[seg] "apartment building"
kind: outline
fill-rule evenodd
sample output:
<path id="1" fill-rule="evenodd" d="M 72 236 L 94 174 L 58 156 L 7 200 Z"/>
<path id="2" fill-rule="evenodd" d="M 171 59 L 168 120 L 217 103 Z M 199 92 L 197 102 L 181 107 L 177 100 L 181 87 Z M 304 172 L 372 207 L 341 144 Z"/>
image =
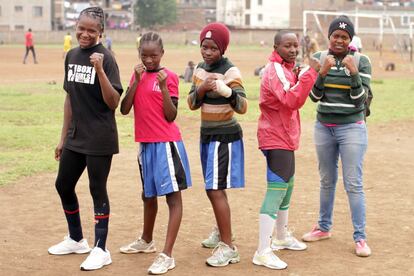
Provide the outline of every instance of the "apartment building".
<path id="1" fill-rule="evenodd" d="M 50 0 L 0 0 L 0 31 L 26 30 L 29 28 L 36 30 L 46 31 L 52 29 L 52 1 Z"/>

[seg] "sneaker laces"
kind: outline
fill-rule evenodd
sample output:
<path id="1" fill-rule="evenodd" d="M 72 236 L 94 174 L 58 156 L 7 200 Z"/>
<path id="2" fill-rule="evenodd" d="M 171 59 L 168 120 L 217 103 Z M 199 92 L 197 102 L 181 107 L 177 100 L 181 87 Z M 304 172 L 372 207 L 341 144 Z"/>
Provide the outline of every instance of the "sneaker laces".
<path id="1" fill-rule="evenodd" d="M 286 243 L 290 243 L 294 242 L 295 239 L 293 233 L 295 232 L 295 228 L 293 227 L 289 227 L 286 232 L 286 235 L 284 240 L 278 240 L 276 237 L 275 241 L 286 242 Z M 278 249 L 275 250 L 278 251 Z"/>
<path id="2" fill-rule="evenodd" d="M 315 225 L 311 232 L 319 231 L 322 232 L 319 227 L 318 225 Z"/>
<path id="3" fill-rule="evenodd" d="M 362 239 L 357 242 L 357 247 L 361 248 L 365 248 L 366 246 L 366 244 L 365 240 Z"/>
<path id="4" fill-rule="evenodd" d="M 270 251 L 266 253 L 268 254 L 267 255 L 270 257 L 271 261 L 273 261 L 275 263 L 281 260 L 272 252 L 274 251 Z"/>
<path id="5" fill-rule="evenodd" d="M 224 253 L 224 249 L 228 246 L 222 242 L 219 242 L 216 247 L 212 250 L 212 254 L 213 256 L 221 261 L 225 259 Z"/>
<path id="6" fill-rule="evenodd" d="M 290 239 L 289 240 L 293 238 L 294 238 L 294 237 L 293 233 L 295 232 L 295 228 L 292 226 L 293 227 L 289 227 L 287 230 L 286 235 L 286 239 Z"/>
<path id="7" fill-rule="evenodd" d="M 214 239 L 218 236 L 220 235 L 219 232 L 218 228 L 216 227 L 215 226 L 210 234 L 208 239 Z"/>
<path id="8" fill-rule="evenodd" d="M 167 256 L 163 254 L 159 254 L 154 261 L 153 265 L 159 266 L 163 264 L 166 259 Z"/>
<path id="9" fill-rule="evenodd" d="M 100 253 L 100 251 L 98 250 L 94 250 L 98 247 L 96 247 L 90 252 L 90 256 L 89 254 L 88 259 L 89 257 L 93 258 L 93 256 L 101 254 Z"/>
<path id="10" fill-rule="evenodd" d="M 137 239 L 133 241 L 131 245 L 133 246 L 134 245 L 138 245 L 142 243 L 142 239 L 141 238 L 137 238 Z"/>

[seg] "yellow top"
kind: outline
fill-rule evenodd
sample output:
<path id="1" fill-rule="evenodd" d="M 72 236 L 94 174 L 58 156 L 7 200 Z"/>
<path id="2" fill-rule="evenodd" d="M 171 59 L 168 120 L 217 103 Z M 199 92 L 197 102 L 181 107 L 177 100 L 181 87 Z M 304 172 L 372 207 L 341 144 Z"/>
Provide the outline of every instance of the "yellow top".
<path id="1" fill-rule="evenodd" d="M 64 40 L 64 51 L 66 52 L 70 50 L 72 46 L 72 36 L 70 35 L 65 35 Z"/>

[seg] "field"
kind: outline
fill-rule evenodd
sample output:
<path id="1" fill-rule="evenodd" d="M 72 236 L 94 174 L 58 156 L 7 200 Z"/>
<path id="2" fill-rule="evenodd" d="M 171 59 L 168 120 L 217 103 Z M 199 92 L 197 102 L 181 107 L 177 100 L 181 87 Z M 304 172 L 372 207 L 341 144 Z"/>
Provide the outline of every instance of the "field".
<path id="1" fill-rule="evenodd" d="M 190 159 L 193 187 L 183 193 L 184 215 L 174 252 L 177 266 L 169 275 L 289 275 L 414 275 L 414 217 L 412 213 L 414 206 L 414 84 L 412 66 L 397 55 L 386 53 L 381 61 L 376 53 L 370 54 L 374 69 L 373 79 L 374 97 L 371 116 L 368 121 L 369 145 L 365 163 L 364 185 L 367 198 L 367 235 L 374 254 L 368 258 L 358 258 L 353 254 L 352 227 L 347 198 L 340 179 L 338 183 L 332 239 L 316 243 L 310 243 L 307 251 L 301 252 L 280 251 L 276 254 L 290 265 L 286 270 L 276 272 L 250 263 L 258 241 L 258 212 L 264 195 L 265 179 L 265 161 L 257 147 L 256 134 L 258 111 L 258 79 L 253 76 L 253 70 L 266 62 L 270 49 L 255 47 L 233 46 L 229 51 L 229 57 L 241 70 L 244 77 L 249 101 L 249 113 L 239 118 L 244 130 L 246 165 L 246 189 L 229 191 L 233 229 L 242 259 L 240 263 L 221 269 L 207 267 L 204 262 L 212 251 L 200 247 L 200 241 L 208 235 L 214 223 L 213 213 L 204 191 L 198 152 L 199 114 L 188 110 L 184 99 L 190 86 L 181 84 L 181 98 L 178 120 Z M 0 231 L 0 275 L 72 275 L 85 274 L 79 270 L 79 266 L 86 256 L 78 255 L 59 257 L 48 255 L 47 248 L 62 239 L 67 230 L 59 198 L 54 187 L 57 165 L 53 158 L 53 151 L 60 136 L 64 93 L 62 89 L 63 61 L 60 46 L 38 46 L 39 65 L 22 64 L 23 46 L 3 45 L 0 49 L 0 213 L 2 220 Z M 118 248 L 139 236 L 142 223 L 142 204 L 140 200 L 141 185 L 136 162 L 136 146 L 133 141 L 131 116 L 121 116 L 118 111 L 117 118 L 122 151 L 115 156 L 108 186 L 111 205 L 111 215 L 108 248 L 112 253 L 113 264 L 90 274 L 101 275 L 144 275 L 156 255 L 121 255 Z M 319 189 L 316 157 L 312 137 L 315 105 L 309 101 L 302 111 L 302 135 L 301 148 L 297 151 L 296 180 L 290 212 L 290 224 L 295 230 L 295 236 L 299 237 L 313 226 L 317 220 Z M 167 46 L 163 64 L 177 73 L 182 72 L 188 60 L 199 61 L 198 47 Z M 93 242 L 93 209 L 86 175 L 83 175 L 77 187 L 85 238 Z M 132 45 L 114 46 L 123 84 L 127 84 L 137 55 Z M 162 250 L 169 212 L 161 197 L 155 231 L 155 238 L 158 250 Z M 381 67 L 388 61 L 396 61 L 397 71 L 385 72 Z"/>

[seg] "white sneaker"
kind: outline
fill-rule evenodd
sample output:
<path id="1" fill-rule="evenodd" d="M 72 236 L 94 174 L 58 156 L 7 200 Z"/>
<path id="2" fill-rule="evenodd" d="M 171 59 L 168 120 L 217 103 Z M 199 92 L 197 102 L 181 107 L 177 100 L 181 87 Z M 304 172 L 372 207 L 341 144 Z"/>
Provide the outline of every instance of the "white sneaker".
<path id="1" fill-rule="evenodd" d="M 260 254 L 256 251 L 252 261 L 255 265 L 259 265 L 267 267 L 271 269 L 275 269 L 279 270 L 287 268 L 287 264 L 281 260 L 275 255 L 270 247 L 266 249 L 262 252 L 264 253 Z"/>
<path id="2" fill-rule="evenodd" d="M 215 248 L 212 253 L 212 256 L 207 259 L 206 262 L 208 265 L 216 267 L 221 267 L 226 266 L 231 263 L 236 263 L 240 262 L 240 256 L 236 247 L 235 245 L 233 250 L 232 248 L 231 248 L 226 244 L 220 241 Z"/>
<path id="3" fill-rule="evenodd" d="M 298 251 L 306 250 L 307 249 L 307 245 L 304 243 L 299 241 L 289 233 L 288 234 L 286 238 L 287 239 L 282 240 L 272 239 L 271 248 L 271 249 L 275 250 L 279 250 L 286 249 Z"/>
<path id="4" fill-rule="evenodd" d="M 203 240 L 201 243 L 203 247 L 208 248 L 215 248 L 220 241 L 220 234 L 218 228 L 215 226 L 207 239 Z"/>
<path id="5" fill-rule="evenodd" d="M 112 262 L 109 250 L 104 251 L 99 247 L 95 247 L 91 252 L 90 254 L 86 259 L 80 266 L 81 270 L 86 270 L 86 271 L 99 269 L 106 265 L 108 265 L 112 263 Z"/>
<path id="6" fill-rule="evenodd" d="M 155 244 L 154 241 L 148 242 L 148 243 L 144 240 L 140 238 L 127 245 L 120 248 L 120 252 L 123 253 L 127 254 L 138 253 L 151 253 L 156 252 Z"/>
<path id="7" fill-rule="evenodd" d="M 87 253 L 91 251 L 91 249 L 88 244 L 86 239 L 82 239 L 81 241 L 77 242 L 75 240 L 71 239 L 69 235 L 65 236 L 63 241 L 53 246 L 52 246 L 48 249 L 48 253 L 54 255 L 63 255 L 75 253 L 76 254 L 82 254 Z"/>
<path id="8" fill-rule="evenodd" d="M 220 233 L 217 227 L 218 226 L 214 226 L 212 231 L 207 239 L 203 240 L 201 243 L 203 247 L 208 248 L 214 248 L 217 246 L 221 239 L 220 237 Z M 235 237 L 232 233 L 232 241 L 236 240 L 235 239 Z"/>
<path id="9" fill-rule="evenodd" d="M 149 274 L 153 274 L 155 275 L 167 273 L 171 269 L 175 268 L 175 262 L 174 258 L 170 257 L 163 253 L 160 253 L 155 259 L 152 265 L 149 267 L 148 272 Z"/>

